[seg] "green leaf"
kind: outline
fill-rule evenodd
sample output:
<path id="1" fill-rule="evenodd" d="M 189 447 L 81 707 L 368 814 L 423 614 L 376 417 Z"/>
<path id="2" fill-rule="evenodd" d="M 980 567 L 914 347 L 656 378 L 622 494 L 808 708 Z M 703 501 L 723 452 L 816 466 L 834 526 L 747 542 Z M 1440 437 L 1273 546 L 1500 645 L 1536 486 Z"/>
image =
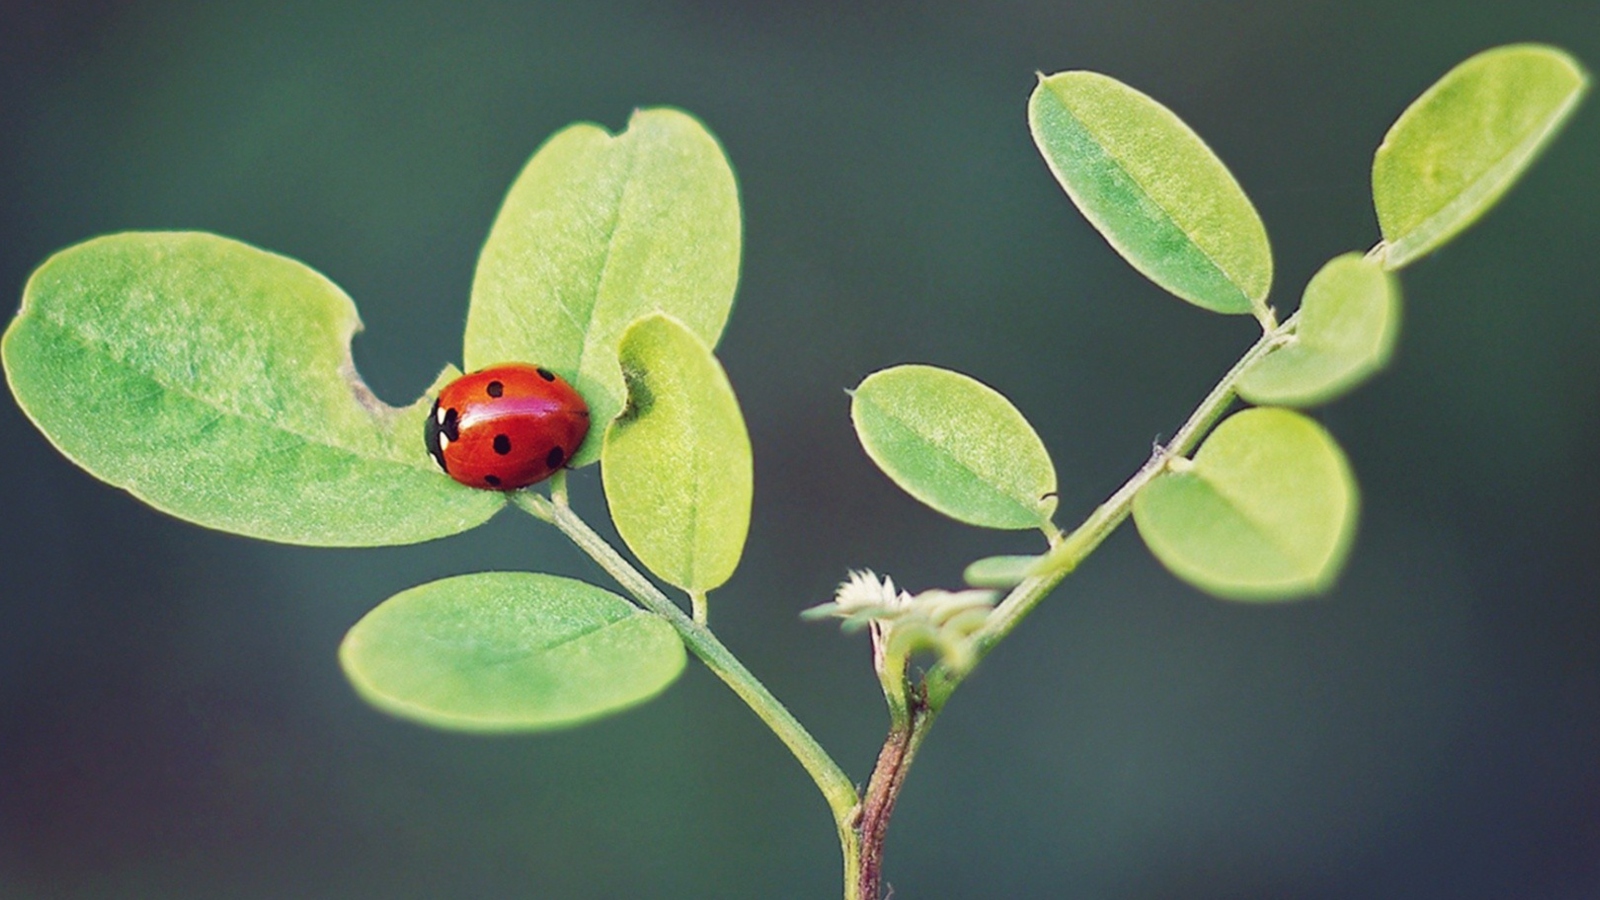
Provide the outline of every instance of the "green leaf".
<path id="1" fill-rule="evenodd" d="M 704 592 L 725 583 L 738 565 L 748 531 L 753 487 L 751 447 L 739 405 L 723 369 L 705 343 L 683 324 L 659 312 L 641 319 L 625 332 L 619 350 L 628 389 L 628 406 L 605 432 L 602 454 L 603 485 L 613 521 L 626 544 L 646 567 L 668 582 L 692 592 Z"/>
<path id="2" fill-rule="evenodd" d="M 710 347 L 716 345 L 731 308 L 739 268 L 741 225 L 735 178 L 719 145 L 697 120 L 672 108 L 636 111 L 626 131 L 614 137 L 595 125 L 576 124 L 552 136 L 530 161 L 509 192 L 479 260 L 466 329 L 464 359 L 468 371 L 507 361 L 535 362 L 565 375 L 586 399 L 594 422 L 604 424 L 622 410 L 626 390 L 617 360 L 617 344 L 629 324 L 651 311 L 664 311 L 683 322 Z M 601 428 L 596 428 L 569 464 L 581 467 L 598 459 Z"/>
<path id="3" fill-rule="evenodd" d="M 1231 416 L 1212 433 L 1190 463 L 1182 461 L 1144 487 L 1135 497 L 1133 513 L 1139 532 L 1156 557 L 1176 575 L 1200 589 L 1224 598 L 1256 600 L 1286 599 L 1327 590 L 1338 575 L 1354 532 L 1358 503 L 1356 486 L 1342 451 L 1322 427 L 1302 414 L 1279 408 L 1255 408 Z"/>
<path id="4" fill-rule="evenodd" d="M 1035 555 L 1001 555 L 979 559 L 969 564 L 964 571 L 964 581 L 972 588 L 1009 589 L 1019 584 L 1028 577 L 1031 569 L 1039 563 L 1042 557 Z"/>
<path id="5" fill-rule="evenodd" d="M 519 572 L 487 572 L 446 578 L 400 592 L 369 612 L 347 634 L 339 650 L 340 663 L 359 694 L 376 707 L 403 718 L 445 729 L 485 732 L 536 731 L 568 726 L 613 713 L 654 697 L 677 677 L 686 662 L 683 644 L 669 624 L 608 591 L 580 581 L 551 575 Z"/>
<path id="6" fill-rule="evenodd" d="M 1353 388 L 1387 364 L 1398 334 L 1401 308 L 1398 281 L 1376 261 L 1353 252 L 1331 260 L 1310 280 L 1302 300 L 1293 342 L 1272 351 L 1244 373 L 1237 386 L 1240 396 L 1252 403 L 1309 406 L 1328 401 Z"/>
<path id="7" fill-rule="evenodd" d="M 1411 104 L 1390 129 L 1376 153 L 1372 173 L 1374 203 L 1384 239 L 1386 268 L 1397 270 L 1445 243 L 1492 207 L 1558 132 L 1586 92 L 1589 78 L 1575 60 L 1557 48 L 1531 44 L 1503 46 L 1479 53 L 1455 67 Z"/>
<path id="8" fill-rule="evenodd" d="M 1069 71 L 1041 78 L 1030 100 L 1029 117 L 1034 139 L 1054 175 L 1083 214 L 1130 264 L 1164 289 L 1198 306 L 1221 313 L 1266 315 L 1265 301 L 1272 281 L 1273 261 L 1264 225 L 1237 181 L 1199 136 L 1164 105 L 1108 76 L 1088 71 Z"/>
<path id="9" fill-rule="evenodd" d="M 1047 528 L 1056 504 L 1057 477 L 1044 444 L 1020 412 L 1002 394 L 963 374 L 927 365 L 901 365 L 871 374 L 852 393 L 851 415 L 857 435 L 868 456 L 901 488 L 940 513 L 973 525 L 1001 529 Z"/>
<path id="10" fill-rule="evenodd" d="M 55 254 L 28 281 L 21 310 L 0 345 L 8 381 L 22 408 L 60 451 L 90 472 L 170 514 L 209 527 L 287 543 L 346 546 L 410 543 L 453 534 L 481 524 L 505 503 L 502 496 L 463 487 L 442 474 L 426 455 L 422 439 L 426 401 L 399 410 L 379 402 L 358 378 L 350 358 L 350 339 L 360 326 L 354 305 L 337 286 L 301 263 L 224 238 L 202 233 L 128 233 L 94 239 Z"/>

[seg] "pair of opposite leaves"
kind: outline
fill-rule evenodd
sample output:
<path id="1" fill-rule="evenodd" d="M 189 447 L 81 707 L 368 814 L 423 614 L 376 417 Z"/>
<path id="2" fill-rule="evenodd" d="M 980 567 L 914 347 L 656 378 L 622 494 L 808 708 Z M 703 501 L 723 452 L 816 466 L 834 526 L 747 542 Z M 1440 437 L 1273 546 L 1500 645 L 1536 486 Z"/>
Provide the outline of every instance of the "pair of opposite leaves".
<path id="1" fill-rule="evenodd" d="M 418 448 L 423 403 L 396 410 L 376 401 L 353 374 L 348 343 L 358 325 L 353 305 L 334 285 L 298 263 L 210 235 L 133 235 L 107 237 L 61 252 L 36 273 L 3 345 L 7 375 L 22 406 L 58 447 L 90 471 L 179 516 L 227 530 L 295 543 L 354 545 L 419 541 L 475 527 L 505 501 L 439 478 Z M 738 207 L 730 170 L 711 136 L 681 112 L 640 112 L 621 137 L 579 125 L 552 138 L 517 180 L 485 248 L 475 280 L 464 359 L 468 368 L 509 359 L 537 359 L 574 380 L 601 422 L 621 411 L 626 396 L 685 396 L 649 388 L 675 379 L 707 396 L 615 432 L 624 451 L 603 468 L 614 517 L 629 546 L 663 579 L 700 593 L 724 581 L 739 557 L 748 516 L 748 440 L 725 377 L 710 354 L 731 303 L 739 250 Z M 655 693 L 682 667 L 682 647 L 667 627 L 609 592 L 550 576 L 492 573 L 433 583 L 392 598 L 351 634 L 343 656 L 354 681 L 379 705 L 452 727 L 540 727 L 588 717 Z M 1545 47 L 1492 50 L 1461 65 L 1409 108 L 1380 148 L 1373 186 L 1386 241 L 1375 256 L 1336 259 L 1307 288 L 1297 342 L 1269 356 L 1239 384 L 1248 400 L 1302 404 L 1328 398 L 1382 365 L 1393 340 L 1397 298 L 1387 273 L 1448 239 L 1499 197 L 1575 106 L 1585 79 L 1569 58 Z M 1103 75 L 1066 73 L 1042 80 L 1030 110 L 1037 142 L 1070 195 L 1128 261 L 1174 293 L 1209 309 L 1265 315 L 1272 260 L 1258 216 L 1219 160 L 1167 109 Z M 1191 463 L 1152 482 L 1135 505 L 1141 532 L 1168 567 L 1200 587 L 1228 596 L 1286 596 L 1322 587 L 1335 575 L 1354 520 L 1354 487 L 1341 453 L 1319 426 L 1288 410 L 1261 408 L 1224 421 Z M 1055 472 L 1031 428 L 1003 397 L 954 372 L 903 366 L 870 376 L 855 393 L 852 413 L 865 448 L 893 479 L 938 510 L 983 526 L 1049 528 Z M 543 619 L 513 594 L 577 598 Z M 688 463 L 688 478 L 663 478 L 660 463 Z M 683 452 L 707 428 L 717 438 Z M 614 678 L 625 661 L 642 677 Z M 593 439 L 573 462 L 594 461 Z"/>
<path id="2" fill-rule="evenodd" d="M 505 504 L 506 495 L 462 487 L 440 473 L 420 442 L 431 395 L 457 372 L 447 369 L 418 403 L 395 409 L 374 398 L 354 372 L 349 342 L 360 325 L 353 302 L 328 279 L 293 260 L 206 233 L 127 233 L 95 239 L 55 254 L 30 278 L 20 312 L 0 343 L 8 380 L 20 405 L 57 448 L 88 471 L 173 515 L 214 528 L 288 543 L 347 546 L 411 543 L 461 532 L 480 524 Z M 522 171 L 500 211 L 475 273 L 463 358 L 469 370 L 508 360 L 538 361 L 573 381 L 599 423 L 570 463 L 583 466 L 603 456 L 607 496 L 616 526 L 641 560 L 667 582 L 701 593 L 727 580 L 743 549 L 751 496 L 750 446 L 730 385 L 711 351 L 728 316 L 738 269 L 741 225 L 734 177 L 716 140 L 692 117 L 665 109 L 638 112 L 620 136 L 583 124 L 553 135 Z M 340 657 L 357 688 L 380 707 L 434 724 L 465 729 L 539 728 L 571 723 L 629 705 L 659 691 L 683 668 L 684 647 L 668 624 L 608 591 L 574 580 L 530 573 L 482 573 L 425 584 L 385 601 L 351 631 Z"/>
<path id="3" fill-rule="evenodd" d="M 1178 576 L 1215 595 L 1243 599 L 1282 599 L 1322 591 L 1336 578 L 1353 535 L 1358 504 L 1356 485 L 1341 449 L 1319 424 L 1287 408 L 1317 405 L 1348 391 L 1386 364 L 1397 336 L 1401 301 L 1393 272 L 1443 244 L 1492 207 L 1559 129 L 1584 95 L 1588 78 L 1565 52 L 1535 44 L 1485 50 L 1453 69 L 1408 107 L 1384 138 L 1373 160 L 1373 198 L 1384 240 L 1370 254 L 1348 253 L 1329 262 L 1308 284 L 1291 328 L 1279 328 L 1266 302 L 1274 269 L 1265 227 L 1237 181 L 1197 135 L 1165 106 L 1113 79 L 1093 72 L 1067 72 L 1041 78 L 1028 108 L 1034 139 L 1059 182 L 1091 223 L 1141 273 L 1182 299 L 1218 313 L 1254 313 L 1277 343 L 1251 359 L 1232 385 L 1245 400 L 1274 407 L 1247 410 L 1222 422 L 1192 459 L 1176 458 L 1134 497 L 1134 518 L 1153 553 Z M 852 414 L 866 450 L 903 488 L 944 513 L 979 526 L 1052 530 L 1056 477 L 1047 452 L 1025 419 L 1001 395 L 964 376 L 920 365 L 876 372 L 856 390 Z M 999 586 L 1051 566 L 1045 561 L 1009 557 L 981 567 L 982 580 Z"/>
<path id="4" fill-rule="evenodd" d="M 507 501 L 501 494 L 467 490 L 441 477 L 419 444 L 429 396 L 456 372 L 447 370 L 421 400 L 404 408 L 388 407 L 368 392 L 351 363 L 350 341 L 360 325 L 354 304 L 337 286 L 301 263 L 227 239 L 200 233 L 126 233 L 95 239 L 57 253 L 34 273 L 3 345 L 7 376 L 22 408 L 61 451 L 93 474 L 180 518 L 227 531 L 289 543 L 338 546 L 404 544 L 454 534 L 482 523 Z M 622 411 L 627 398 L 621 355 L 634 370 L 670 368 L 669 361 L 694 354 L 703 369 L 728 317 L 737 276 L 741 229 L 734 178 L 716 141 L 693 118 L 672 110 L 641 111 L 619 137 L 587 124 L 570 127 L 551 138 L 519 176 L 497 218 L 476 271 L 462 357 L 468 370 L 510 360 L 536 362 L 564 375 L 583 395 L 596 422 L 608 423 Z M 599 457 L 605 432 L 597 428 L 570 462 L 578 467 Z M 690 576 L 696 588 L 710 576 Z"/>

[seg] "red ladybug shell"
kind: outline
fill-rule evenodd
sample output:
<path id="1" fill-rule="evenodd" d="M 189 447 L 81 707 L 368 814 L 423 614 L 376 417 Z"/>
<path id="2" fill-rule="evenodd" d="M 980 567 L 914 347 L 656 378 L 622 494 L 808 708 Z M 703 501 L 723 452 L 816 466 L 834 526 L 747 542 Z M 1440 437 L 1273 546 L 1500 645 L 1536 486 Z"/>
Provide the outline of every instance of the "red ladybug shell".
<path id="1" fill-rule="evenodd" d="M 559 470 L 578 449 L 589 429 L 588 405 L 567 381 L 546 368 L 518 363 L 492 366 L 456 379 L 441 390 L 425 425 L 425 442 L 429 453 L 449 476 L 470 487 L 509 491 L 540 482 Z"/>

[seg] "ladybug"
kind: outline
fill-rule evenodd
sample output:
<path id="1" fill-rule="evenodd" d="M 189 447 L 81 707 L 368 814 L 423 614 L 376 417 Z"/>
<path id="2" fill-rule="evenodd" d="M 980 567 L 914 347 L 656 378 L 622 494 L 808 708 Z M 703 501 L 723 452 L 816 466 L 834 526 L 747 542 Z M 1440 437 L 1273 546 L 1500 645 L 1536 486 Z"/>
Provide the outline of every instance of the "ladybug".
<path id="1" fill-rule="evenodd" d="M 476 488 L 509 491 L 540 482 L 561 468 L 580 447 L 589 429 L 589 412 L 585 401 L 566 380 L 546 368 L 517 362 L 489 367 L 458 378 L 441 389 L 425 425 L 425 446 L 441 468 L 458 482 Z"/>

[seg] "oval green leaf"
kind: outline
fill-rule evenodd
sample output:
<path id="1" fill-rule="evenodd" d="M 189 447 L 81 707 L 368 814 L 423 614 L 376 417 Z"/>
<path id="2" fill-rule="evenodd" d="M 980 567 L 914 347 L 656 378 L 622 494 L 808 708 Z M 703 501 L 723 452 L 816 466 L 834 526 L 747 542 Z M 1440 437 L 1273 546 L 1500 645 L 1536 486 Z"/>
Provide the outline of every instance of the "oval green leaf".
<path id="1" fill-rule="evenodd" d="M 339 546 L 413 543 L 460 532 L 483 522 L 504 504 L 503 496 L 464 488 L 437 471 L 422 446 L 425 401 L 397 410 L 378 401 L 360 380 L 350 358 L 350 340 L 360 325 L 354 304 L 335 284 L 299 262 L 221 237 L 198 233 L 126 233 L 91 240 L 55 254 L 28 281 L 21 310 L 0 343 L 8 381 L 19 404 L 58 449 L 89 472 L 170 514 L 208 527 L 286 543 Z"/>
<path id="2" fill-rule="evenodd" d="M 1576 108 L 1587 88 L 1588 76 L 1567 53 L 1552 47 L 1521 43 L 1480 52 L 1454 68 L 1412 103 L 1389 130 L 1375 155 L 1372 173 L 1374 202 L 1385 244 L 1385 265 L 1398 270 L 1448 241 L 1493 206 L 1551 140 Z"/>
<path id="3" fill-rule="evenodd" d="M 1325 591 L 1337 577 L 1354 533 L 1358 503 L 1357 489 L 1342 450 L 1320 425 L 1300 413 L 1280 408 L 1255 408 L 1231 416 L 1211 434 L 1190 463 L 1178 465 L 1150 482 L 1134 498 L 1134 516 L 1139 532 L 1156 557 L 1177 576 L 1198 588 L 1223 598 L 1247 600 L 1287 599 Z"/>
<path id="4" fill-rule="evenodd" d="M 969 564 L 964 570 L 963 577 L 967 585 L 974 588 L 1009 589 L 1019 584 L 1028 577 L 1032 569 L 1041 561 L 1042 557 L 1037 555 L 1001 555 L 979 559 Z"/>
<path id="5" fill-rule="evenodd" d="M 620 346 L 620 359 L 628 390 L 628 407 L 606 428 L 602 453 L 603 486 L 614 524 L 623 540 L 644 565 L 666 581 L 693 593 L 717 588 L 731 576 L 740 559 L 748 531 L 753 489 L 752 452 L 743 417 L 727 376 L 707 345 L 684 324 L 659 313 L 641 319 L 624 333 Z"/>
<path id="6" fill-rule="evenodd" d="M 871 374 L 852 393 L 851 413 L 856 433 L 866 453 L 896 484 L 922 502 L 945 515 L 973 525 L 999 529 L 1046 528 L 1056 505 L 1057 477 L 1046 448 L 1024 416 L 1000 393 L 966 375 L 927 365 L 901 365 Z"/>
<path id="7" fill-rule="evenodd" d="M 709 346 L 715 347 L 730 311 L 739 270 L 741 223 L 735 178 L 718 143 L 697 120 L 675 109 L 636 111 L 624 132 L 614 137 L 595 125 L 576 124 L 551 137 L 528 163 L 507 196 L 479 259 L 465 334 L 464 360 L 468 371 L 507 361 L 537 362 L 566 376 L 586 399 L 595 423 L 606 423 L 623 409 L 626 388 L 617 361 L 617 345 L 626 327 L 650 311 L 666 312 L 684 323 Z M 570 463 L 581 467 L 598 458 L 601 428 L 596 428 Z"/>
<path id="8" fill-rule="evenodd" d="M 1386 365 L 1398 335 L 1401 307 L 1398 281 L 1378 262 L 1355 252 L 1332 259 L 1316 274 L 1306 288 L 1299 311 L 1293 343 L 1275 349 L 1246 371 L 1238 383 L 1238 394 L 1249 402 L 1303 407 L 1325 402 L 1353 388 Z"/>
<path id="9" fill-rule="evenodd" d="M 534 731 L 569 726 L 625 709 L 655 696 L 680 674 L 686 659 L 683 644 L 669 624 L 608 591 L 580 581 L 551 575 L 519 572 L 488 572 L 453 577 L 414 587 L 388 599 L 356 623 L 340 645 L 339 660 L 359 695 L 380 709 L 400 717 L 439 728 L 481 732 Z"/>
<path id="10" fill-rule="evenodd" d="M 1222 313 L 1267 315 L 1265 302 L 1272 280 L 1273 262 L 1265 228 L 1257 212 L 1232 174 L 1196 133 L 1164 105 L 1112 78 L 1095 72 L 1071 71 L 1042 77 L 1029 102 L 1029 120 L 1034 139 L 1052 172 L 1082 213 L 1130 264 L 1164 289 L 1193 304 Z"/>

